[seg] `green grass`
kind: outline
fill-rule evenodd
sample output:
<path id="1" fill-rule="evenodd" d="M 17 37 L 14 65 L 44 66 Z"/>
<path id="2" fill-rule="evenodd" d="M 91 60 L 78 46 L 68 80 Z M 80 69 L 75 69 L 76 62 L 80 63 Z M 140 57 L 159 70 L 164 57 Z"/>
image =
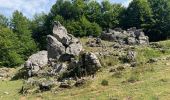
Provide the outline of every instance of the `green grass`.
<path id="1" fill-rule="evenodd" d="M 21 88 L 22 84 L 22 81 L 20 80 L 16 80 L 18 81 L 0 81 L 0 100 L 18 100 L 20 97 L 19 93 L 18 93 Z M 6 94 L 7 93 L 9 94 Z"/>
<path id="2" fill-rule="evenodd" d="M 119 60 L 114 57 L 116 56 L 109 56 L 111 57 L 101 58 L 102 62 L 105 62 L 105 67 L 101 71 L 97 73 L 94 79 L 89 81 L 89 84 L 86 85 L 82 87 L 74 87 L 70 89 L 58 89 L 54 91 L 54 90 L 47 92 L 22 95 L 18 93 L 21 88 L 23 84 L 22 80 L 6 81 L 0 81 L 0 100 L 168 100 L 170 97 L 170 64 L 170 60 L 158 61 L 159 62 L 149 64 L 149 63 L 140 64 L 140 65 L 134 68 L 125 68 L 124 70 L 113 72 L 109 72 L 110 68 L 114 68 L 114 65 L 119 64 L 120 64 Z M 161 51 L 148 47 L 144 47 L 140 46 L 135 49 L 137 51 L 138 55 L 137 60 L 140 62 L 146 62 L 148 59 L 158 57 L 170 56 L 170 53 L 162 53 Z M 103 80 L 107 81 L 108 85 L 104 86 L 101 84 Z M 170 42 L 163 41 L 165 42 L 160 42 L 162 45 L 162 43 L 167 46 Z M 90 52 L 94 49 L 90 48 L 89 50 Z M 4 92 L 8 92 L 10 94 L 5 94 Z M 94 51 L 94 53 L 96 49 L 95 47 Z"/>

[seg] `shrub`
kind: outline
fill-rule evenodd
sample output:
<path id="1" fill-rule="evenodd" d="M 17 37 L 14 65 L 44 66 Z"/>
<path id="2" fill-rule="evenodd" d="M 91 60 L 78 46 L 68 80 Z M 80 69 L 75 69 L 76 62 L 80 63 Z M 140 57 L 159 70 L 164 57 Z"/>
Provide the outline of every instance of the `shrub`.
<path id="1" fill-rule="evenodd" d="M 106 86 L 108 86 L 108 81 L 104 79 L 103 79 L 101 83 L 101 85 Z"/>

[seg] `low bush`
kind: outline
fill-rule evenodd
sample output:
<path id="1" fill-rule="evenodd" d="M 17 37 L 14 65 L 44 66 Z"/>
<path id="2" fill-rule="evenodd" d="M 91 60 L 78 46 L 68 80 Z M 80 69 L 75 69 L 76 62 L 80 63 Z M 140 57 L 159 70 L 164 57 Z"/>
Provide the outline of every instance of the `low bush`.
<path id="1" fill-rule="evenodd" d="M 109 82 L 105 79 L 103 79 L 101 83 L 102 86 L 108 86 L 109 84 Z"/>

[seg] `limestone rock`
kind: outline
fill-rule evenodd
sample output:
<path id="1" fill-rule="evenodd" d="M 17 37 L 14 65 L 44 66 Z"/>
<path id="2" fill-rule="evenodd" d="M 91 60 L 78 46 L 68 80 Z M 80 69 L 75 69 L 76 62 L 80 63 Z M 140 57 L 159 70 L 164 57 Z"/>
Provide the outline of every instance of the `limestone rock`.
<path id="1" fill-rule="evenodd" d="M 33 76 L 32 75 L 37 73 L 40 69 L 41 68 L 47 65 L 48 63 L 47 51 L 39 51 L 38 53 L 31 55 L 25 63 L 24 67 L 27 69 L 27 72 L 29 76 Z"/>
<path id="2" fill-rule="evenodd" d="M 82 64 L 85 68 L 87 72 L 87 73 L 92 74 L 94 74 L 100 67 L 101 69 L 101 64 L 98 58 L 94 53 L 88 52 L 86 54 L 85 52 L 82 56 L 81 61 Z"/>
<path id="3" fill-rule="evenodd" d="M 27 62 L 31 62 L 33 66 L 36 65 L 34 66 L 38 66 L 42 67 L 46 65 L 47 65 L 48 61 L 47 55 L 47 51 L 39 51 L 39 52 L 32 55 L 28 58 Z"/>
<path id="4" fill-rule="evenodd" d="M 62 54 L 65 54 L 65 48 L 61 42 L 60 42 L 54 37 L 50 35 L 48 35 L 47 37 L 47 41 L 48 45 L 47 43 L 48 58 L 59 59 Z"/>
<path id="5" fill-rule="evenodd" d="M 66 49 L 66 53 L 71 55 L 78 56 L 80 52 L 81 52 L 83 48 L 81 43 L 78 41 L 76 42 L 75 42 L 69 45 Z"/>
<path id="6" fill-rule="evenodd" d="M 53 36 L 49 35 L 47 37 L 47 41 L 48 45 L 47 46 L 48 54 L 49 58 L 58 59 L 59 59 L 61 55 L 62 57 L 62 58 L 61 59 L 65 58 L 66 57 L 63 57 L 64 56 L 69 55 L 78 56 L 79 54 L 83 49 L 83 47 L 79 40 L 79 39 L 76 38 L 72 35 L 67 33 L 67 32 L 66 28 L 59 23 L 60 22 L 55 22 L 55 24 L 53 30 Z M 66 58 L 69 59 L 70 58 L 67 58 L 71 56 L 67 56 Z"/>
<path id="7" fill-rule="evenodd" d="M 128 63 L 129 62 L 135 62 L 137 54 L 135 53 L 137 52 L 132 51 L 128 51 L 127 56 Z"/>
<path id="8" fill-rule="evenodd" d="M 65 27 L 60 24 L 60 22 L 55 22 L 53 29 L 53 36 L 60 42 L 64 45 L 69 45 L 70 41 L 71 41 L 71 37 L 69 37 L 67 31 Z"/>
<path id="9" fill-rule="evenodd" d="M 62 64 L 55 64 L 54 68 L 54 72 L 58 74 L 61 74 L 67 71 L 67 65 L 64 63 L 60 63 Z"/>
<path id="10" fill-rule="evenodd" d="M 135 38 L 133 37 L 128 37 L 127 42 L 127 44 L 131 45 L 135 45 L 137 43 Z"/>
<path id="11" fill-rule="evenodd" d="M 110 29 L 107 33 L 106 31 L 102 33 L 101 38 L 104 40 L 113 41 L 117 42 L 121 44 L 134 45 L 145 45 L 149 44 L 149 39 L 147 35 L 146 37 L 144 33 L 141 29 L 137 29 L 134 27 L 126 30 L 118 29 L 111 30 L 113 29 Z"/>

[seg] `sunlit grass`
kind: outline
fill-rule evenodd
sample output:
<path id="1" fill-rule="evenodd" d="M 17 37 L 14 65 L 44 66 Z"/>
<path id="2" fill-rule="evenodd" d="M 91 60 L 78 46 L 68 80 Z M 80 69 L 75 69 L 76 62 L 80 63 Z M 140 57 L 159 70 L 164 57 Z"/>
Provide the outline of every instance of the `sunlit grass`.
<path id="1" fill-rule="evenodd" d="M 135 50 L 138 54 L 137 58 L 138 62 L 144 62 L 133 68 L 126 68 L 123 70 L 113 72 L 109 72 L 111 68 L 116 68 L 114 67 L 118 64 L 122 64 L 123 63 L 119 62 L 119 59 L 114 56 L 100 58 L 105 67 L 100 70 L 95 76 L 94 80 L 89 80 L 88 84 L 82 87 L 74 87 L 70 89 L 61 89 L 40 93 L 36 93 L 24 95 L 19 94 L 19 92 L 23 84 L 23 80 L 5 81 L 0 81 L 0 100 L 117 100 L 115 99 L 122 100 L 168 100 L 170 97 L 170 65 L 169 60 L 160 61 L 153 63 L 145 63 L 151 58 L 155 58 L 164 57 L 169 55 L 170 57 L 170 54 L 166 53 L 162 53 L 162 52 L 156 49 L 145 46 L 138 46 Z M 165 41 L 160 43 L 166 46 L 170 45 L 170 41 L 169 43 Z M 95 52 L 98 50 L 95 48 L 93 49 L 89 47 L 85 48 L 90 48 L 89 51 Z M 108 81 L 108 85 L 102 85 L 103 80 L 107 83 Z M 87 39 L 82 40 L 87 42 Z M 6 92 L 8 93 L 10 94 L 6 94 Z M 97 48 L 100 49 L 102 48 Z"/>

